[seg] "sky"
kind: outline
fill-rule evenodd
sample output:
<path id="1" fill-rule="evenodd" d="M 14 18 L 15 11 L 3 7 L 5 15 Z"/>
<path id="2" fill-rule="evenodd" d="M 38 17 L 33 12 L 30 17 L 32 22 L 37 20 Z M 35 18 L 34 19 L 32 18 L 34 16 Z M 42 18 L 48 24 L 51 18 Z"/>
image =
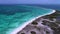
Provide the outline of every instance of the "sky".
<path id="1" fill-rule="evenodd" d="M 0 4 L 60 4 L 60 0 L 0 0 Z"/>

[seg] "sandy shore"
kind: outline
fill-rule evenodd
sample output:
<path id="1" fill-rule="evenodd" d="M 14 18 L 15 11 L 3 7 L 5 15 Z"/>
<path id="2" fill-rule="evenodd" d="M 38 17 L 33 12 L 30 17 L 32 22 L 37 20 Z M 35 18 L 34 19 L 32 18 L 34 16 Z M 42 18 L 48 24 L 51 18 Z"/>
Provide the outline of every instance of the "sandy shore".
<path id="1" fill-rule="evenodd" d="M 15 34 L 20 31 L 30 23 L 32 22 L 38 18 L 43 17 L 41 16 L 49 15 L 56 12 L 54 11 L 56 10 L 52 10 L 52 12 L 47 14 L 41 15 L 32 19 L 33 20 L 28 20 L 30 21 L 26 22 L 21 26 L 13 30 L 10 34 Z"/>

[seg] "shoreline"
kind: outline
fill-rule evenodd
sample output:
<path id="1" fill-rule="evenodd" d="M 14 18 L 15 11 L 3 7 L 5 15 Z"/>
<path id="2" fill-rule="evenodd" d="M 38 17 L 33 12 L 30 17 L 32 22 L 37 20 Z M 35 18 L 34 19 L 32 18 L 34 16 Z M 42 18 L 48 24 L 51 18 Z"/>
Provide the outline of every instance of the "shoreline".
<path id="1" fill-rule="evenodd" d="M 13 30 L 10 34 L 18 34 L 16 33 L 20 31 L 30 23 L 39 18 L 46 15 L 49 15 L 56 12 L 55 10 L 52 10 L 52 12 L 42 15 L 39 16 L 34 18 L 33 19 L 26 22 L 21 26 Z"/>

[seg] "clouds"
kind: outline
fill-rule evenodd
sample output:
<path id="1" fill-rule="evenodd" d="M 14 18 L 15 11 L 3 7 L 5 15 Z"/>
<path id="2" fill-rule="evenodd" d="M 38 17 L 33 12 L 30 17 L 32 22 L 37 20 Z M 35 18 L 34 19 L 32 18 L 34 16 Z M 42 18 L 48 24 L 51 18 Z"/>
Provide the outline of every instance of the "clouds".
<path id="1" fill-rule="evenodd" d="M 0 0 L 0 4 L 60 4 L 60 0 Z"/>

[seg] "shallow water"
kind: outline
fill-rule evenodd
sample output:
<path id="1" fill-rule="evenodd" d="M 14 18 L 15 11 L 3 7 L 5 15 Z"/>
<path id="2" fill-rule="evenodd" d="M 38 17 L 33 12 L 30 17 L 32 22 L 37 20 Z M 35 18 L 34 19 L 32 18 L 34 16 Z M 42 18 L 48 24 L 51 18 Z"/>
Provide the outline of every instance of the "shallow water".
<path id="1" fill-rule="evenodd" d="M 46 9 L 38 7 L 29 6 L 25 6 L 19 5 L 20 6 L 16 5 L 0 5 L 0 34 L 9 34 L 7 33 L 11 34 L 9 33 L 13 31 L 11 30 L 13 30 L 18 27 L 19 27 L 29 20 L 30 20 L 38 16 L 46 14 L 52 12 L 52 10 L 50 9 Z"/>

